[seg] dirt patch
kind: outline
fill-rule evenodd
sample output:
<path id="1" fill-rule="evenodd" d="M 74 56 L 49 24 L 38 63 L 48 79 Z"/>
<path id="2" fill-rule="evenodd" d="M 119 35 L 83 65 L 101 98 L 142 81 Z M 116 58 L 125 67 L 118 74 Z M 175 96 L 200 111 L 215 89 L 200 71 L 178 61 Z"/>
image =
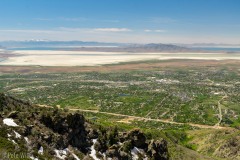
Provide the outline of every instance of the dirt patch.
<path id="1" fill-rule="evenodd" d="M 127 117 L 123 119 L 122 119 L 119 121 L 116 122 L 122 123 L 131 124 L 131 122 L 135 119 L 132 117 Z"/>
<path id="2" fill-rule="evenodd" d="M 138 70 L 147 70 L 151 69 L 170 68 L 176 68 L 207 67 L 224 66 L 230 68 L 235 68 L 239 67 L 240 61 L 238 60 L 220 60 L 222 61 L 216 60 L 162 60 L 164 61 L 160 61 L 138 62 L 132 62 L 120 64 L 110 65 L 97 66 L 87 67 L 80 66 L 64 67 L 57 66 L 55 67 L 33 66 L 0 66 L 0 73 L 50 73 L 69 72 L 108 72 L 117 71 Z"/>

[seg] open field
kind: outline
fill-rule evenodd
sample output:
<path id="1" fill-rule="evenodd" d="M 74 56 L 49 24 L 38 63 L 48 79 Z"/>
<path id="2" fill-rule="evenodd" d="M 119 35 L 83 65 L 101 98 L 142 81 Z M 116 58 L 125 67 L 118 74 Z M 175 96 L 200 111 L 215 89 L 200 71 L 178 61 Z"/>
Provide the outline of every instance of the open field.
<path id="1" fill-rule="evenodd" d="M 214 60 L 181 60 L 173 59 L 171 60 L 166 60 L 162 61 L 158 60 L 140 61 L 128 62 L 124 62 L 117 64 L 108 65 L 96 66 L 52 66 L 51 67 L 45 66 L 20 66 L 2 65 L 0 68 L 0 72 L 3 73 L 52 73 L 65 72 L 69 73 L 74 72 L 97 72 L 95 71 L 102 72 L 125 71 L 128 70 L 128 71 L 141 70 L 151 70 L 161 68 L 176 68 L 181 67 L 181 68 L 202 67 L 218 67 L 218 66 L 230 68 L 237 69 L 240 61 L 236 60 L 220 60 L 222 61 Z"/>
<path id="2" fill-rule="evenodd" d="M 8 57 L 8 58 L 0 63 L 0 65 L 5 65 L 26 66 L 30 65 L 51 66 L 94 66 L 108 64 L 114 64 L 122 62 L 127 62 L 145 60 L 158 60 L 181 59 L 205 60 L 240 60 L 240 53 L 142 53 L 120 52 L 110 52 L 76 51 L 57 51 L 35 50 L 37 51 L 31 50 L 23 50 L 21 51 L 17 51 L 13 52 L 15 56 Z"/>

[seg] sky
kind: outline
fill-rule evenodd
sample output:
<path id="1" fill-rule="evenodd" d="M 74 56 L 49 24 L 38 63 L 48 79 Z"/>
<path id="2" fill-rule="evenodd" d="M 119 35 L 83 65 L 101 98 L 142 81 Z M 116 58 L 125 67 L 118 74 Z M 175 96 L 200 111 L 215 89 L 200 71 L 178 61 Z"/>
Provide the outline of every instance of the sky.
<path id="1" fill-rule="evenodd" d="M 74 40 L 87 41 L 112 42 L 133 43 L 217 43 L 240 44 L 240 0 L 0 0 L 0 41 L 13 40 L 29 40 L 33 39 L 67 41 Z"/>

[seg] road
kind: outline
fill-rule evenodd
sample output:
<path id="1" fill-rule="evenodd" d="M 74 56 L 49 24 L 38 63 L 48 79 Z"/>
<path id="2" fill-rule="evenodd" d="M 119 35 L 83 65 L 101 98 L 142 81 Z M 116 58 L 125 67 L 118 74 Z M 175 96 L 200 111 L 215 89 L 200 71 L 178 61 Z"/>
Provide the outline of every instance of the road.
<path id="1" fill-rule="evenodd" d="M 98 113 L 105 114 L 109 115 L 122 117 L 126 118 L 130 118 L 135 120 L 144 121 L 152 121 L 166 123 L 170 124 L 183 125 L 187 125 L 185 124 L 192 126 L 192 127 L 196 127 L 206 129 L 226 129 L 228 128 L 229 130 L 229 127 L 216 126 L 204 125 L 191 123 L 187 123 L 175 122 L 170 120 L 158 119 L 147 118 L 143 117 L 133 116 L 121 114 L 116 113 L 104 112 L 96 110 L 92 110 L 78 109 L 68 109 L 71 111 L 79 111 L 83 112 Z"/>
<path id="2" fill-rule="evenodd" d="M 221 101 L 228 97 L 226 94 L 218 101 L 218 105 L 219 115 L 218 113 L 219 120 L 215 125 L 215 127 L 219 127 L 221 123 L 222 119 L 222 114 Z"/>
<path id="3" fill-rule="evenodd" d="M 166 119 L 158 119 L 148 118 L 136 116 L 126 115 L 117 113 L 105 112 L 100 111 L 96 110 L 77 109 L 69 108 L 68 109 L 68 110 L 73 111 L 88 112 L 93 113 L 97 113 L 109 115 L 122 117 L 125 118 L 129 118 L 134 120 L 143 121 L 152 121 L 166 123 L 170 124 L 183 125 L 188 125 L 194 127 L 196 127 L 204 129 L 233 129 L 229 127 L 225 127 L 217 125 L 212 126 L 208 125 L 197 124 L 193 123 L 186 123 L 176 122 Z M 53 108 L 52 106 L 44 105 L 37 105 L 40 107 L 44 107 Z M 227 97 L 225 97 L 225 95 L 220 101 Z M 59 107 L 57 107 L 60 109 L 63 109 Z"/>

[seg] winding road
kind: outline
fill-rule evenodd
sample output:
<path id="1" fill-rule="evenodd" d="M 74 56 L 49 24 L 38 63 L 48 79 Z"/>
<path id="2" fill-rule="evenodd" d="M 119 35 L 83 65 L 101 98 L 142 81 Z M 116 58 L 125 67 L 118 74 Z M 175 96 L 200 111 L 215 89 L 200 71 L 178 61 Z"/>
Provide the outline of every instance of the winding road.
<path id="1" fill-rule="evenodd" d="M 215 127 L 219 127 L 221 123 L 222 119 L 222 114 L 221 101 L 228 97 L 226 94 L 225 92 L 225 94 L 218 102 L 218 108 L 219 112 L 218 116 L 219 120 L 215 125 Z"/>

